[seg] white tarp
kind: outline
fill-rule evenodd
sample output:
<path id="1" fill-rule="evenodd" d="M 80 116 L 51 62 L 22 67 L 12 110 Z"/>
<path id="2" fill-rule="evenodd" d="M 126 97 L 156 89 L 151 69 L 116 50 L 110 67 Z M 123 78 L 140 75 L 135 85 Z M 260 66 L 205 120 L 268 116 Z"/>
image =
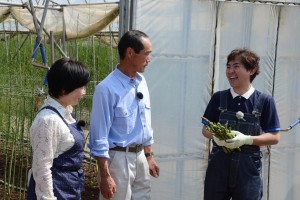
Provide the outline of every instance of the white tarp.
<path id="1" fill-rule="evenodd" d="M 119 7 L 118 3 L 102 3 L 104 4 L 70 5 L 66 5 L 59 7 L 49 7 L 47 10 L 46 16 L 44 24 L 44 28 L 49 34 L 52 30 L 54 36 L 57 38 L 62 38 L 62 34 L 65 33 L 68 40 L 75 39 L 84 38 L 99 32 L 114 21 L 118 17 L 119 13 Z M 0 9 L 0 22 L 5 20 L 9 14 L 15 19 L 24 27 L 34 33 L 36 33 L 32 15 L 26 7 L 14 6 L 2 6 Z M 35 12 L 38 22 L 41 22 L 44 11 L 44 8 L 40 7 L 36 7 Z"/>
<path id="2" fill-rule="evenodd" d="M 70 6 L 64 7 L 64 15 L 65 23 L 67 24 L 66 28 L 67 38 L 70 39 L 80 38 L 86 37 L 93 34 L 98 32 L 103 29 L 108 25 L 115 19 L 119 16 L 119 9 L 118 4 L 97 4 L 99 5 L 74 6 Z"/>
<path id="3" fill-rule="evenodd" d="M 5 7 L 4 8 L 0 7 L 0 22 L 3 22 L 6 18 L 7 20 L 7 18 L 9 15 L 9 9 Z"/>
<path id="4" fill-rule="evenodd" d="M 300 1 L 285 1 L 280 6 L 279 1 L 256 3 L 232 2 L 226 1 L 182 0 L 136 0 L 133 13 L 133 27 L 147 33 L 151 38 L 153 47 L 152 60 L 145 73 L 150 89 L 155 140 L 154 151 L 162 172 L 158 179 L 152 178 L 153 190 L 153 199 L 182 200 L 198 200 L 203 198 L 203 185 L 207 163 L 209 144 L 208 140 L 202 136 L 202 130 L 201 118 L 212 93 L 229 87 L 225 75 L 225 68 L 226 56 L 236 47 L 246 47 L 258 53 L 261 57 L 261 74 L 255 79 L 253 84 L 256 89 L 273 95 L 277 105 L 282 128 L 286 128 L 300 117 L 299 87 L 300 63 L 300 20 L 300 5 L 287 5 L 286 2 L 300 3 Z M 263 199 L 276 200 L 298 200 L 300 195 L 300 152 L 300 126 L 296 126 L 291 131 L 282 133 L 280 143 L 272 147 L 269 154 L 265 149 L 263 160 L 264 194 Z"/>

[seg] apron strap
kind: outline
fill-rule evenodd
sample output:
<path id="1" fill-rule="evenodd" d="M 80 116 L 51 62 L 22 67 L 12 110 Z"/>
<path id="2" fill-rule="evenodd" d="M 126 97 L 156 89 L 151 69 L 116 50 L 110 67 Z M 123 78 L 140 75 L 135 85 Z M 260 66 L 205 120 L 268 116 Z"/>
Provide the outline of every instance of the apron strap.
<path id="1" fill-rule="evenodd" d="M 55 112 L 55 114 L 56 112 L 68 127 L 68 124 L 62 116 L 58 111 L 57 109 L 51 106 L 46 106 L 42 108 L 39 110 L 39 112 L 43 110 L 44 109 L 49 109 Z"/>

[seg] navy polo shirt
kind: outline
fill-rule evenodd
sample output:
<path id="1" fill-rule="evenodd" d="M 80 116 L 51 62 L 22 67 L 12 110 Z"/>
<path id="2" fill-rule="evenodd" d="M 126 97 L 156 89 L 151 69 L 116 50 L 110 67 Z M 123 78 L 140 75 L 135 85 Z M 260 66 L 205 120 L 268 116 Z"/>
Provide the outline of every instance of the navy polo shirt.
<path id="1" fill-rule="evenodd" d="M 275 103 L 274 99 L 268 94 L 264 103 L 263 108 L 261 115 L 260 124 L 261 127 L 264 132 L 276 132 L 280 130 L 280 124 Z M 230 94 L 230 89 L 228 89 L 227 96 L 227 110 L 229 111 L 236 112 L 240 111 L 244 113 L 248 113 L 251 114 L 261 92 L 255 90 L 251 96 L 247 99 L 241 96 L 238 96 L 233 99 L 231 92 Z M 219 121 L 220 111 L 219 109 L 220 105 L 220 90 L 219 92 L 214 93 L 204 113 L 204 117 L 211 121 L 216 123 Z"/>

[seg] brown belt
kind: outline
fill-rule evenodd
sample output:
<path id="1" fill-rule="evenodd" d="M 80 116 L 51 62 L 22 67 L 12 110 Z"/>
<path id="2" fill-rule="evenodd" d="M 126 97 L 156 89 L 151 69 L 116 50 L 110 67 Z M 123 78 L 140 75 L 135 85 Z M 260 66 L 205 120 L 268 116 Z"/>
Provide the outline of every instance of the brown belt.
<path id="1" fill-rule="evenodd" d="M 143 150 L 143 146 L 141 145 L 137 145 L 135 146 L 127 147 L 123 147 L 117 146 L 113 148 L 110 148 L 110 150 L 119 151 L 130 152 L 137 153 Z"/>

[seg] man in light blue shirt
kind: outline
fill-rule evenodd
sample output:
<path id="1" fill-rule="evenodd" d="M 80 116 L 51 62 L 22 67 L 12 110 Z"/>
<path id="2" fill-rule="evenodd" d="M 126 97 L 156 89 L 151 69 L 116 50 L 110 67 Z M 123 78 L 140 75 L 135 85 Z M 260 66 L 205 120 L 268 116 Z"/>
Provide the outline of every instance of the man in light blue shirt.
<path id="1" fill-rule="evenodd" d="M 151 112 L 149 92 L 146 81 L 142 73 L 150 61 L 150 54 L 152 50 L 150 39 L 145 33 L 135 30 L 131 30 L 123 35 L 118 45 L 118 50 L 120 58 L 120 62 L 114 71 L 110 74 L 100 83 L 96 87 L 93 98 L 93 104 L 91 118 L 89 147 L 92 156 L 96 158 L 98 165 L 99 186 L 101 194 L 99 199 L 114 199 L 127 200 L 136 199 L 140 200 L 145 199 L 150 199 L 150 193 L 151 189 L 150 180 L 150 174 L 155 177 L 159 177 L 159 168 L 154 158 L 152 150 L 153 138 L 153 132 L 151 124 Z"/>

